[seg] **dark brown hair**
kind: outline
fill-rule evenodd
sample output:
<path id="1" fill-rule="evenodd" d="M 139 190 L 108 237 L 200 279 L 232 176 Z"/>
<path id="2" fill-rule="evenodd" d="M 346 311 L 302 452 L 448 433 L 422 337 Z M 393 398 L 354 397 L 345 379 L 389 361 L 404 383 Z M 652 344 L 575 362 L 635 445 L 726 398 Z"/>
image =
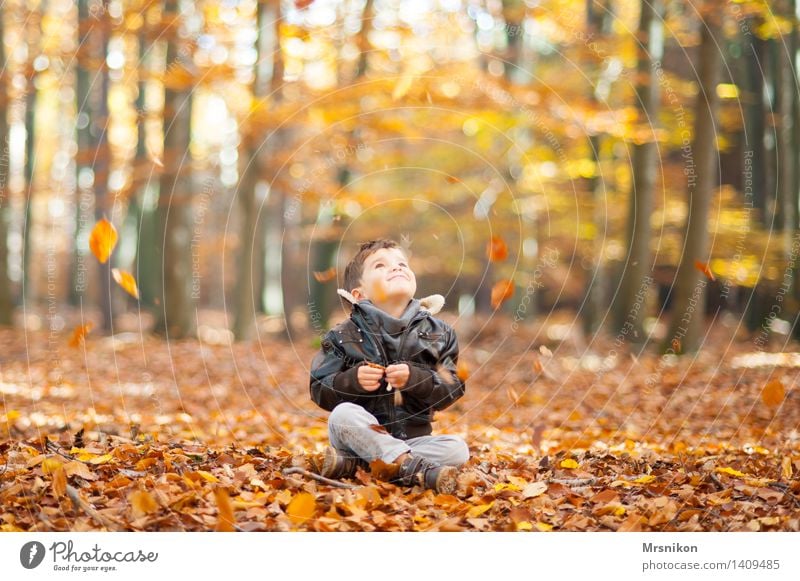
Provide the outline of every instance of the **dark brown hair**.
<path id="1" fill-rule="evenodd" d="M 346 266 L 344 276 L 344 288 L 349 292 L 360 286 L 363 273 L 363 265 L 369 256 L 381 249 L 391 249 L 395 248 L 399 249 L 405 253 L 405 249 L 395 241 L 390 239 L 378 239 L 362 243 L 357 253 Z"/>

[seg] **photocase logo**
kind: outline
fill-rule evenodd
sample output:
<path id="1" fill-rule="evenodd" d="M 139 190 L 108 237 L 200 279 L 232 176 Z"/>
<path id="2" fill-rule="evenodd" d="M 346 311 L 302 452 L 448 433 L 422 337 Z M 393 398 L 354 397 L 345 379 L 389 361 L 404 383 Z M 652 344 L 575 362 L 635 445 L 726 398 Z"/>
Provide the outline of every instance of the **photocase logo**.
<path id="1" fill-rule="evenodd" d="M 45 556 L 45 548 L 43 544 L 37 541 L 31 541 L 23 545 L 20 551 L 20 561 L 23 567 L 27 569 L 33 569 L 40 565 Z"/>

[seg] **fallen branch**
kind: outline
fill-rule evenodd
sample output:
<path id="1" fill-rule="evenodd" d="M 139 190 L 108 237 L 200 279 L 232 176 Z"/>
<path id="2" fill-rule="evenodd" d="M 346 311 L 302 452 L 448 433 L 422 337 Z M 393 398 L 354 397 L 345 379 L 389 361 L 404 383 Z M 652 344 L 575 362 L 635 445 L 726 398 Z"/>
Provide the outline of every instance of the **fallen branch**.
<path id="1" fill-rule="evenodd" d="M 283 470 L 283 474 L 287 475 L 294 474 L 299 474 L 328 485 L 340 488 L 349 489 L 357 489 L 358 486 L 348 484 L 340 481 L 327 478 L 300 467 L 292 467 Z"/>
<path id="2" fill-rule="evenodd" d="M 553 478 L 549 478 L 546 482 L 561 484 L 567 486 L 588 486 L 593 484 L 596 482 L 596 478 L 579 478 L 571 479 Z"/>
<path id="3" fill-rule="evenodd" d="M 81 497 L 77 489 L 70 485 L 66 485 L 66 493 L 76 508 L 80 508 L 99 524 L 113 531 L 121 531 L 126 528 L 120 523 L 112 519 L 105 517 L 97 511 L 93 505 Z"/>

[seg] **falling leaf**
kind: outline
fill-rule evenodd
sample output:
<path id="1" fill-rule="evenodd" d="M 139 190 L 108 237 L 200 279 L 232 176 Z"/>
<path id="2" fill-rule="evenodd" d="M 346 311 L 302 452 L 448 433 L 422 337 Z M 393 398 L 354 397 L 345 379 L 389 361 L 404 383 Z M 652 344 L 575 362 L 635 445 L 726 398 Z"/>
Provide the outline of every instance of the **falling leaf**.
<path id="1" fill-rule="evenodd" d="M 129 272 L 118 269 L 112 269 L 112 275 L 115 281 L 129 294 L 138 300 L 139 294 L 137 284 L 135 279 Z"/>
<path id="2" fill-rule="evenodd" d="M 543 494 L 547 490 L 548 486 L 545 482 L 534 482 L 527 485 L 522 491 L 522 496 L 524 499 L 533 498 L 537 497 Z"/>
<path id="3" fill-rule="evenodd" d="M 509 386 L 506 391 L 509 399 L 515 407 L 519 405 L 520 397 L 516 390 L 513 387 Z"/>
<path id="4" fill-rule="evenodd" d="M 458 183 L 462 183 L 462 181 L 458 178 L 457 177 L 448 175 L 445 178 L 448 183 L 453 184 Z"/>
<path id="5" fill-rule="evenodd" d="M 216 524 L 215 531 L 220 532 L 231 532 L 235 531 L 235 524 L 234 509 L 230 497 L 225 489 L 221 488 L 215 488 L 214 494 L 218 510 L 218 519 Z"/>
<path id="6" fill-rule="evenodd" d="M 114 249 L 116 245 L 118 238 L 117 232 L 112 223 L 105 218 L 103 218 L 96 223 L 91 232 L 89 240 L 89 246 L 91 251 L 100 263 L 106 263 Z"/>
<path id="7" fill-rule="evenodd" d="M 569 458 L 561 461 L 560 464 L 561 467 L 567 469 L 574 469 L 579 467 L 578 463 L 573 459 Z"/>
<path id="8" fill-rule="evenodd" d="M 398 81 L 393 90 L 392 96 L 392 100 L 396 101 L 400 99 L 406 95 L 412 86 L 414 79 L 414 75 L 405 74 Z"/>
<path id="9" fill-rule="evenodd" d="M 323 283 L 328 282 L 332 280 L 336 277 L 337 271 L 335 267 L 333 267 L 321 272 L 317 271 L 313 272 L 313 276 L 318 282 Z"/>
<path id="10" fill-rule="evenodd" d="M 508 257 L 508 247 L 504 240 L 498 236 L 493 236 L 487 246 L 486 253 L 490 262 L 498 262 L 506 260 Z"/>
<path id="11" fill-rule="evenodd" d="M 496 309 L 499 308 L 502 303 L 511 298 L 514 294 L 515 288 L 512 280 L 501 280 L 494 285 L 491 292 L 491 306 Z"/>
<path id="12" fill-rule="evenodd" d="M 785 389 L 783 383 L 779 380 L 773 380 L 766 384 L 762 390 L 761 396 L 762 400 L 767 406 L 776 407 L 783 403 L 785 396 Z"/>
<path id="13" fill-rule="evenodd" d="M 312 4 L 314 0 L 294 0 L 294 3 L 297 10 L 302 10 L 306 8 Z"/>
<path id="14" fill-rule="evenodd" d="M 137 490 L 128 495 L 128 500 L 131 506 L 132 515 L 134 519 L 156 512 L 159 510 L 158 504 L 153 496 L 146 490 Z"/>
<path id="15" fill-rule="evenodd" d="M 461 358 L 457 364 L 456 373 L 457 377 L 463 382 L 466 382 L 469 377 L 470 373 L 469 367 L 466 362 Z"/>
<path id="16" fill-rule="evenodd" d="M 293 498 L 287 507 L 286 513 L 295 524 L 299 524 L 312 518 L 316 511 L 316 501 L 314 495 L 307 492 L 300 492 Z"/>
<path id="17" fill-rule="evenodd" d="M 705 275 L 709 280 L 714 281 L 716 280 L 715 277 L 708 264 L 695 259 L 694 264 L 695 268 Z"/>
<path id="18" fill-rule="evenodd" d="M 76 326 L 74 329 L 68 344 L 70 347 L 77 348 L 84 343 L 86 335 L 90 332 L 94 325 L 91 322 L 86 324 Z"/>

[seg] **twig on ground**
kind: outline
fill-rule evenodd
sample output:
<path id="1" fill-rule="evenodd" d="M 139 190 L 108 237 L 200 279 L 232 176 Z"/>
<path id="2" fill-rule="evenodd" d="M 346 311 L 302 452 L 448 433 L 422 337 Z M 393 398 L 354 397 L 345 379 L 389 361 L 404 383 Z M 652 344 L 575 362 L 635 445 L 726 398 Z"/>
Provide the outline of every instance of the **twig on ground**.
<path id="1" fill-rule="evenodd" d="M 122 524 L 113 519 L 106 517 L 99 513 L 93 505 L 81 497 L 77 489 L 70 485 L 66 485 L 66 493 L 76 508 L 80 508 L 99 524 L 113 531 L 122 531 L 126 529 Z"/>
<path id="2" fill-rule="evenodd" d="M 569 479 L 553 478 L 549 478 L 546 482 L 561 484 L 567 486 L 588 486 L 594 484 L 597 480 L 594 478 L 581 478 Z"/>
<path id="3" fill-rule="evenodd" d="M 339 481 L 327 478 L 300 467 L 291 467 L 283 470 L 283 474 L 287 475 L 294 474 L 299 474 L 328 485 L 340 488 L 351 489 L 356 489 L 360 487 Z"/>

